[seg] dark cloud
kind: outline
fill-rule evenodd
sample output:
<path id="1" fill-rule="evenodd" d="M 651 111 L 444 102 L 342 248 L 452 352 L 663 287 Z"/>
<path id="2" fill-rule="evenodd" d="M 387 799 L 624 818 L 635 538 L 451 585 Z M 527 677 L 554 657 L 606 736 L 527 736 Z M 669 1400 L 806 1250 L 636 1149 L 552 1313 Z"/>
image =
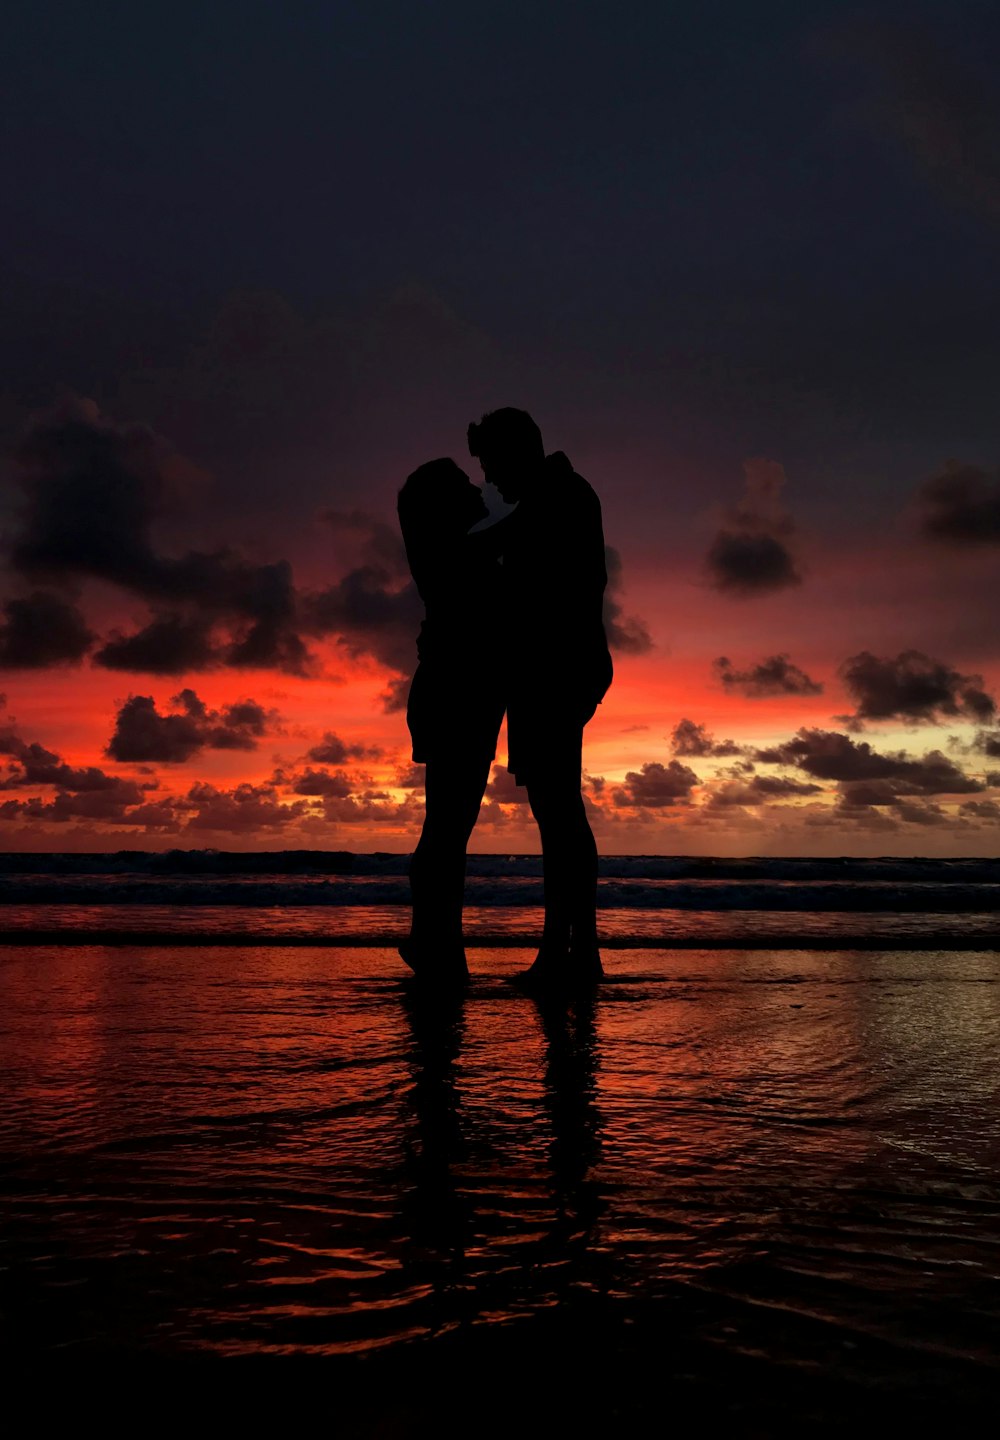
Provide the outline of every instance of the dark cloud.
<path id="1" fill-rule="evenodd" d="M 370 747 L 358 744 L 349 744 L 331 731 L 327 731 L 319 744 L 309 749 L 306 758 L 321 764 L 343 765 L 349 758 L 377 758 L 381 753 L 377 747 Z"/>
<path id="2" fill-rule="evenodd" d="M 281 828 L 309 812 L 307 802 L 303 800 L 283 804 L 274 785 L 243 783 L 230 790 L 221 790 L 206 782 L 199 782 L 190 788 L 183 800 L 177 802 L 178 808 L 191 813 L 185 824 L 185 830 L 213 830 L 235 834 L 251 834 L 262 829 L 271 830 Z"/>
<path id="3" fill-rule="evenodd" d="M 412 676 L 404 675 L 390 679 L 380 697 L 385 713 L 398 713 L 406 709 Z"/>
<path id="4" fill-rule="evenodd" d="M 76 606 L 63 597 L 40 591 L 36 591 L 26 596 L 9 598 L 3 605 L 3 619 L 0 623 L 0 669 L 34 669 L 79 663 L 96 639 Z"/>
<path id="5" fill-rule="evenodd" d="M 802 583 L 786 544 L 776 536 L 723 530 L 718 533 L 709 550 L 706 561 L 714 587 L 723 592 L 745 597 L 768 593 Z"/>
<path id="6" fill-rule="evenodd" d="M 209 743 L 213 748 L 228 749 L 255 749 L 255 743 L 265 732 L 269 724 L 275 717 L 254 700 L 246 699 L 234 702 L 224 707 L 221 712 L 209 712 L 203 702 L 198 701 L 198 710 L 205 721 L 214 725 Z M 184 702 L 189 695 L 193 704 L 194 692 L 183 691 L 180 698 Z"/>
<path id="7" fill-rule="evenodd" d="M 77 767 L 68 764 L 56 753 L 37 742 L 24 740 L 11 723 L 0 730 L 0 754 L 9 758 L 0 775 L 0 791 L 51 788 L 58 792 L 48 800 L 36 795 L 26 799 L 11 799 L 0 804 L 0 817 L 11 819 L 46 820 L 61 823 L 76 819 L 86 819 L 122 823 L 128 810 L 147 801 L 149 791 L 156 789 L 156 781 L 140 782 L 108 774 L 94 766 Z"/>
<path id="8" fill-rule="evenodd" d="M 345 512 L 326 510 L 321 516 L 333 531 L 337 548 L 350 566 L 335 584 L 302 596 L 303 628 L 310 634 L 320 636 L 333 635 L 351 658 L 371 657 L 397 674 L 383 698 L 386 709 L 397 710 L 405 708 L 405 690 L 416 664 L 416 637 L 424 615 L 423 605 L 409 574 L 401 539 L 386 525 L 359 511 Z"/>
<path id="9" fill-rule="evenodd" d="M 59 768 L 66 773 L 62 779 L 54 777 L 45 780 L 8 777 L 0 786 L 0 790 L 29 787 L 40 784 L 58 786 L 60 794 L 46 803 L 38 799 L 16 803 L 22 812 L 32 818 L 42 818 L 42 809 L 51 818 L 66 819 L 78 816 L 112 819 L 121 817 L 125 810 L 144 801 L 147 787 L 113 776 L 108 776 L 90 766 L 85 774 L 71 772 L 73 768 L 62 764 Z"/>
<path id="10" fill-rule="evenodd" d="M 144 426 L 115 426 L 102 420 L 93 401 L 71 401 L 36 420 L 15 455 L 24 480 L 25 502 L 20 529 L 10 550 L 15 570 L 56 578 L 89 576 L 107 580 L 141 593 L 162 568 L 149 540 L 149 529 L 162 507 L 168 486 L 167 472 L 171 458 L 167 446 Z"/>
<path id="11" fill-rule="evenodd" d="M 130 696 L 118 711 L 114 732 L 105 752 L 112 758 L 122 762 L 154 762 L 181 763 L 205 749 L 253 750 L 273 718 L 254 700 L 244 700 L 215 711 L 209 710 L 193 690 L 185 689 L 170 702 L 181 707 L 179 712 L 160 714 L 152 696 Z"/>
<path id="12" fill-rule="evenodd" d="M 816 784 L 787 777 L 754 775 L 748 780 L 736 779 L 726 781 L 712 790 L 708 803 L 712 807 L 729 807 L 734 806 L 757 807 L 773 801 L 813 795 L 822 793 L 822 787 Z"/>
<path id="13" fill-rule="evenodd" d="M 762 763 L 794 765 L 816 779 L 837 782 L 842 794 L 858 803 L 873 805 L 889 804 L 902 795 L 965 794 L 983 791 L 984 785 L 962 771 L 953 761 L 937 750 L 915 760 L 903 752 L 882 755 L 867 742 L 857 741 L 842 733 L 802 728 L 793 738 L 780 746 L 754 752 L 754 758 Z M 857 781 L 864 785 L 864 791 L 857 787 Z"/>
<path id="14" fill-rule="evenodd" d="M 839 782 L 839 791 L 844 807 L 848 808 L 892 806 L 896 803 L 898 796 L 898 779 L 889 777 L 855 781 L 844 780 Z"/>
<path id="15" fill-rule="evenodd" d="M 353 792 L 355 786 L 348 776 L 342 773 L 316 770 L 308 766 L 303 773 L 295 777 L 291 785 L 293 792 L 299 795 L 322 797 L 329 796 L 341 798 L 348 796 Z"/>
<path id="16" fill-rule="evenodd" d="M 968 801 L 962 804 L 961 813 L 971 818 L 982 820 L 992 823 L 1000 823 L 1000 805 L 996 800 L 989 799 L 977 801 Z"/>
<path id="17" fill-rule="evenodd" d="M 860 728 L 865 722 L 897 718 L 916 723 L 935 723 L 946 718 L 966 718 L 982 723 L 996 714 L 996 702 L 983 688 L 983 678 L 978 675 L 963 675 L 944 663 L 915 650 L 901 652 L 896 658 L 879 658 L 866 650 L 846 660 L 840 668 L 840 674 L 857 707 L 849 723 Z"/>
<path id="18" fill-rule="evenodd" d="M 372 657 L 398 675 L 386 697 L 386 708 L 395 710 L 405 708 L 405 690 L 416 664 L 416 636 L 423 618 L 423 605 L 412 582 L 399 585 L 387 571 L 372 566 L 352 571 L 327 589 L 305 595 L 303 603 L 303 622 L 308 633 L 320 636 L 335 634 L 339 643 L 351 658 Z"/>
<path id="19" fill-rule="evenodd" d="M 902 822 L 924 826 L 936 826 L 955 823 L 953 817 L 936 804 L 928 801 L 921 802 L 901 800 L 895 805 L 895 813 Z"/>
<path id="20" fill-rule="evenodd" d="M 814 695 L 822 692 L 824 685 L 813 680 L 800 668 L 792 663 L 787 653 L 772 656 L 745 670 L 735 670 L 727 657 L 720 657 L 712 663 L 718 678 L 726 689 L 739 692 L 748 698 L 765 698 L 782 695 Z"/>
<path id="21" fill-rule="evenodd" d="M 528 799 L 527 790 L 522 786 L 518 785 L 512 773 L 504 767 L 495 767 L 490 781 L 486 788 L 486 794 L 497 802 L 505 804 L 520 804 L 527 803 Z"/>
<path id="22" fill-rule="evenodd" d="M 141 802 L 144 798 L 138 787 L 122 782 L 121 788 L 105 788 L 76 791 L 61 790 L 49 801 L 35 796 L 27 800 L 11 800 L 0 804 L 0 817 L 7 819 L 21 819 L 47 821 L 62 823 L 82 819 L 118 824 L 132 824 L 129 807 Z"/>
<path id="23" fill-rule="evenodd" d="M 336 634 L 340 643 L 352 658 L 372 656 L 392 670 L 411 672 L 416 662 L 416 635 L 423 617 L 423 607 L 412 581 L 402 584 L 386 569 L 366 566 L 351 571 L 334 584 L 304 597 L 304 621 L 309 632 L 319 635 Z"/>
<path id="24" fill-rule="evenodd" d="M 180 813 L 176 802 L 173 797 L 163 797 L 156 800 L 146 802 L 128 810 L 118 823 L 126 825 L 140 827 L 147 832 L 156 833 L 179 833 L 182 827 Z"/>
<path id="25" fill-rule="evenodd" d="M 779 497 L 785 482 L 784 467 L 770 460 L 756 459 L 745 463 L 746 488 L 744 498 L 729 513 L 709 549 L 706 560 L 710 583 L 721 592 L 743 598 L 765 594 L 802 583 L 792 549 L 795 525 Z"/>
<path id="26" fill-rule="evenodd" d="M 925 481 L 918 492 L 922 531 L 932 539 L 970 546 L 998 544 L 1000 540 L 1000 472 L 990 472 L 978 466 L 960 464 L 951 460 L 941 472 Z"/>
<path id="27" fill-rule="evenodd" d="M 298 675 L 312 674 L 315 664 L 297 630 L 297 600 L 288 561 L 254 565 L 229 546 L 171 556 L 161 553 L 152 538 L 153 525 L 165 514 L 175 493 L 190 483 L 191 467 L 146 426 L 114 424 L 102 418 L 93 402 L 75 400 L 36 419 L 16 453 L 25 499 L 10 550 L 10 562 L 17 573 L 63 583 L 90 578 L 109 582 L 148 602 L 155 609 L 151 623 L 132 636 L 114 635 L 102 652 L 102 663 L 119 668 L 134 654 L 143 668 L 164 674 L 177 653 L 182 612 L 188 608 L 186 639 L 190 647 L 199 621 L 206 630 L 210 619 L 226 622 L 229 642 L 218 651 L 204 642 L 190 653 L 208 665 L 275 668 Z"/>
<path id="28" fill-rule="evenodd" d="M 812 795 L 821 793 L 822 787 L 809 782 L 801 782 L 787 777 L 755 775 L 747 784 L 747 788 L 759 801 L 779 797 Z"/>
<path id="29" fill-rule="evenodd" d="M 666 766 L 659 762 L 650 762 L 642 766 L 640 771 L 627 772 L 622 786 L 616 788 L 613 793 L 615 806 L 659 809 L 676 805 L 689 803 L 691 791 L 699 782 L 697 775 L 688 767 L 672 759 Z"/>
<path id="30" fill-rule="evenodd" d="M 934 801 L 897 793 L 893 782 L 873 782 L 869 784 L 863 782 L 859 784 L 845 784 L 840 786 L 839 802 L 834 813 L 836 817 L 853 823 L 864 822 L 873 814 L 891 815 L 904 825 L 935 826 L 956 823 L 956 817 Z M 964 806 L 959 814 L 964 816 Z"/>
<path id="31" fill-rule="evenodd" d="M 730 739 L 718 741 L 707 731 L 706 727 L 684 717 L 677 725 L 672 733 L 672 747 L 675 755 L 695 758 L 736 756 L 743 753 L 743 748 Z"/>
<path id="32" fill-rule="evenodd" d="M 283 801 L 274 783 L 241 784 L 228 791 L 204 782 L 193 784 L 185 795 L 150 798 L 142 785 L 108 776 L 109 785 L 75 791 L 61 790 L 51 799 L 10 800 L 0 803 L 0 819 L 63 823 L 86 820 L 138 828 L 151 833 L 172 833 L 208 831 L 250 835 L 259 830 L 277 830 L 309 814 L 307 800 Z"/>
<path id="33" fill-rule="evenodd" d="M 826 829 L 847 823 L 854 828 L 882 834 L 898 834 L 901 828 L 900 822 L 893 812 L 886 809 L 860 806 L 854 809 L 839 806 L 831 808 L 815 808 L 802 816 L 804 824 L 809 827 Z"/>
<path id="34" fill-rule="evenodd" d="M 410 794 L 402 803 L 397 804 L 386 791 L 369 788 L 344 796 L 327 795 L 323 797 L 322 821 L 329 824 L 390 823 L 399 825 L 418 824 L 423 815 L 423 804 Z"/>
<path id="35" fill-rule="evenodd" d="M 426 772 L 425 765 L 409 764 L 397 772 L 392 783 L 394 788 L 418 791 L 425 789 Z"/>
<path id="36" fill-rule="evenodd" d="M 607 546 L 605 551 L 608 583 L 604 599 L 604 624 L 610 649 L 629 654 L 647 654 L 654 646 L 646 624 L 640 617 L 624 615 L 620 597 L 624 589 L 622 560 L 619 552 L 613 547 Z"/>
<path id="37" fill-rule="evenodd" d="M 53 786 L 74 794 L 100 794 L 113 798 L 122 805 L 137 804 L 144 798 L 144 791 L 155 788 L 155 784 L 143 784 L 107 774 L 97 767 L 75 767 L 68 764 L 36 742 L 20 746 L 12 757 L 17 763 L 10 766 L 0 785 L 1 790 L 39 786 Z M 6 750 L 3 744 L 0 736 L 0 750 Z"/>
<path id="38" fill-rule="evenodd" d="M 257 594 L 252 601 L 257 617 L 235 636 L 225 653 L 226 663 L 234 668 L 247 669 L 274 668 L 291 675 L 306 678 L 319 672 L 318 661 L 295 629 L 297 604 L 292 578 L 291 566 L 285 561 L 274 565 L 260 567 L 256 573 L 254 588 Z"/>
<path id="39" fill-rule="evenodd" d="M 127 637 L 116 632 L 93 657 L 94 663 L 109 669 L 165 675 L 179 675 L 195 671 L 204 671 L 222 663 L 222 656 L 213 643 L 211 621 L 199 616 L 184 616 L 174 613 L 166 613 L 157 617 L 141 630 Z"/>
<path id="40" fill-rule="evenodd" d="M 974 747 L 991 758 L 1000 758 L 1000 731 L 983 731 L 976 736 Z"/>
<path id="41" fill-rule="evenodd" d="M 325 507 L 318 512 L 317 518 L 333 532 L 335 544 L 343 562 L 348 565 L 367 565 L 384 568 L 395 578 L 406 578 L 409 574 L 405 550 L 400 532 L 397 528 L 360 509 L 347 511 L 332 507 Z"/>

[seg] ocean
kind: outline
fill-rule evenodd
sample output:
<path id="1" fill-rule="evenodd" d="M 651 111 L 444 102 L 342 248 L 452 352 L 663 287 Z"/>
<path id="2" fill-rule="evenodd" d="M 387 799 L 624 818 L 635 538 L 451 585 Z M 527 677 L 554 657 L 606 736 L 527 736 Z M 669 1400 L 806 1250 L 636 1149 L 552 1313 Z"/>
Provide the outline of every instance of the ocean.
<path id="1" fill-rule="evenodd" d="M 0 1308 L 5 1356 L 62 1361 L 233 1360 L 318 1362 L 338 1432 L 363 1436 L 609 1427 L 642 1432 L 686 1414 L 738 1434 L 834 1433 L 840 1425 L 959 1423 L 1000 1403 L 1000 960 L 997 865 L 987 861 L 605 858 L 600 882 L 607 982 L 569 1007 L 539 1003 L 508 983 L 529 961 L 539 918 L 539 865 L 534 857 L 473 857 L 469 867 L 470 985 L 464 995 L 428 997 L 412 985 L 392 943 L 405 925 L 405 856 L 197 854 L 3 857 L 0 966 Z"/>
<path id="2" fill-rule="evenodd" d="M 309 851 L 242 854 L 212 851 L 176 851 L 164 853 L 0 855 L 0 914 L 6 939 L 155 938 L 171 943 L 239 942 L 374 945 L 392 944 L 408 929 L 407 855 Z M 742 946 L 748 944 L 881 947 L 898 942 L 941 949 L 967 942 L 992 943 L 1000 934 L 1000 862 L 980 859 L 834 859 L 608 856 L 601 859 L 599 897 L 601 939 L 606 946 Z M 466 934 L 472 946 L 529 945 L 541 930 L 542 867 L 538 856 L 470 856 L 466 892 Z"/>

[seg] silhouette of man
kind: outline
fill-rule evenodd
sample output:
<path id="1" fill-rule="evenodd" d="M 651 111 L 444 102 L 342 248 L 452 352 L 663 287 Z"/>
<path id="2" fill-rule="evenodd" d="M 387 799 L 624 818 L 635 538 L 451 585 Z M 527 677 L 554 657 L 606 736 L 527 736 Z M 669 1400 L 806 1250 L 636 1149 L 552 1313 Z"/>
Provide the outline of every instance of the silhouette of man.
<path id="1" fill-rule="evenodd" d="M 485 477 L 516 510 L 506 520 L 502 552 L 504 629 L 509 645 L 508 768 L 525 788 L 540 834 L 543 856 L 545 915 L 541 950 L 524 978 L 529 984 L 545 986 L 595 982 L 603 974 L 596 932 L 597 849 L 581 795 L 582 731 L 611 684 L 612 665 L 603 624 L 603 599 L 607 578 L 601 508 L 595 492 L 560 451 L 546 456 L 539 427 L 528 413 L 507 407 L 487 414 L 468 428 L 469 451 L 479 459 Z"/>

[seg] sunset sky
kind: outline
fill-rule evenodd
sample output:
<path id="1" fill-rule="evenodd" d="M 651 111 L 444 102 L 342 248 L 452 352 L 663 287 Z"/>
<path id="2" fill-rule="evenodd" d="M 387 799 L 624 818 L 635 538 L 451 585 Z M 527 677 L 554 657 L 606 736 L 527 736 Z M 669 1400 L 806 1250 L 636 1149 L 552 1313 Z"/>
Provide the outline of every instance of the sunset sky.
<path id="1" fill-rule="evenodd" d="M 410 850 L 423 801 L 401 707 L 421 616 L 397 535 L 395 494 L 422 460 L 449 454 L 479 479 L 464 447 L 467 422 L 500 405 L 524 406 L 600 494 L 612 560 L 608 615 L 617 679 L 586 736 L 587 794 L 600 847 L 610 853 L 979 855 L 995 853 L 1000 835 L 1000 265 L 1000 113 L 995 90 L 1000 14 L 992 3 L 650 5 L 371 0 L 364 4 L 35 3 L 8 17 L 1 149 L 7 220 L 0 234 L 0 432 L 0 850 L 164 848 Z M 500 754 L 472 848 L 506 852 L 537 849 L 537 835 Z M 504 616 L 482 616 L 483 645 L 493 644 Z"/>

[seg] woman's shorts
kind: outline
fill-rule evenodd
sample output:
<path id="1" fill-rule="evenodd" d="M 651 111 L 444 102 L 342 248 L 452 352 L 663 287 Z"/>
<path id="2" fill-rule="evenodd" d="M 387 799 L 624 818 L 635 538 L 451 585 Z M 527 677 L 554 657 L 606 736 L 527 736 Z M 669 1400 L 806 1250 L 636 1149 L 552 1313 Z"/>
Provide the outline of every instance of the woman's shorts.
<path id="1" fill-rule="evenodd" d="M 458 675 L 451 669 L 445 676 L 421 662 L 417 668 L 409 692 L 406 715 L 412 742 L 413 763 L 423 764 L 449 758 L 476 760 L 494 759 L 496 752 L 497 740 L 504 713 L 504 697 L 498 687 L 479 677 Z"/>

